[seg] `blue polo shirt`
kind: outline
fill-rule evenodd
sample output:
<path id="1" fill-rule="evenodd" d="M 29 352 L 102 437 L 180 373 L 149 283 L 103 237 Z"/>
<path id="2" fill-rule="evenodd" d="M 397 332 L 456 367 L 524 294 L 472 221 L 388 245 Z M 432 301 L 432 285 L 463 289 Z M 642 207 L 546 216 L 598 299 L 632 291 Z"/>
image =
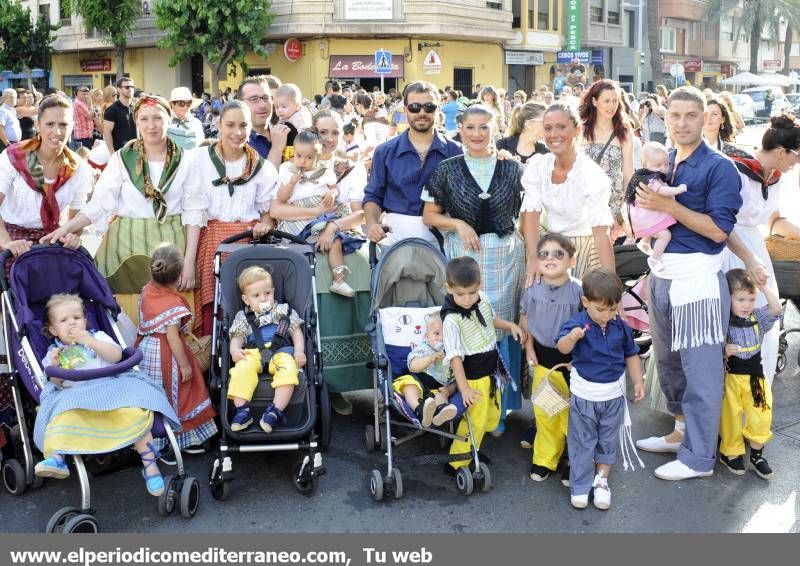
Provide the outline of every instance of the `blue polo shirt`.
<path id="1" fill-rule="evenodd" d="M 432 173 L 442 160 L 463 154 L 462 145 L 448 139 L 441 132 L 436 132 L 423 165 L 418 154 L 409 139 L 408 130 L 402 134 L 378 146 L 374 151 L 370 176 L 364 192 L 363 203 L 374 202 L 386 212 L 417 216 L 421 216 L 424 203 L 420 198 L 422 190 Z"/>
<path id="2" fill-rule="evenodd" d="M 671 187 L 686 183 L 688 190 L 674 198 L 682 205 L 693 211 L 709 215 L 716 225 L 727 234 L 731 232 L 736 221 L 736 215 L 742 205 L 741 188 L 741 180 L 734 164 L 728 157 L 714 150 L 703 141 L 690 156 L 675 167 L 676 149 L 671 150 L 669 156 L 669 178 Z M 714 255 L 720 253 L 725 246 L 725 242 L 719 243 L 698 234 L 678 222 L 670 228 L 672 237 L 666 249 L 667 253 L 704 253 Z"/>
<path id="3" fill-rule="evenodd" d="M 591 319 L 586 311 L 581 311 L 564 324 L 556 338 L 556 342 L 576 327 L 587 328 L 585 337 L 577 342 L 572 352 L 572 364 L 582 378 L 588 381 L 598 383 L 610 383 L 618 380 L 626 368 L 625 358 L 637 355 L 639 351 L 638 346 L 634 342 L 631 328 L 618 316 L 607 323 L 605 331 Z"/>
<path id="4" fill-rule="evenodd" d="M 252 130 L 248 140 L 248 145 L 255 149 L 262 158 L 267 159 L 267 158 L 272 146 L 271 142 L 264 135 L 260 134 L 254 130 Z"/>

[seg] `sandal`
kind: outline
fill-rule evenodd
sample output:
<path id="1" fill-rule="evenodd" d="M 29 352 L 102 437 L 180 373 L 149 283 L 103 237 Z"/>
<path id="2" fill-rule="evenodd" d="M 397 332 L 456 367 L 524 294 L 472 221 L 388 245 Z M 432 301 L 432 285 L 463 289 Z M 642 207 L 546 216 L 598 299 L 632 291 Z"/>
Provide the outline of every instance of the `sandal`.
<path id="1" fill-rule="evenodd" d="M 147 469 L 156 464 L 156 459 L 160 456 L 154 448 L 152 444 L 148 442 L 147 444 L 148 450 L 144 451 L 139 454 L 142 460 L 143 466 L 142 475 L 146 482 L 146 487 L 149 494 L 158 497 L 163 493 L 165 488 L 163 478 L 160 472 L 156 475 L 147 476 Z M 147 455 L 153 455 L 149 458 L 146 458 Z"/>
<path id="2" fill-rule="evenodd" d="M 70 476 L 70 471 L 66 462 L 63 456 L 58 454 L 53 454 L 53 455 L 40 462 L 35 465 L 35 475 L 38 477 L 43 477 L 59 479 L 64 479 Z"/>

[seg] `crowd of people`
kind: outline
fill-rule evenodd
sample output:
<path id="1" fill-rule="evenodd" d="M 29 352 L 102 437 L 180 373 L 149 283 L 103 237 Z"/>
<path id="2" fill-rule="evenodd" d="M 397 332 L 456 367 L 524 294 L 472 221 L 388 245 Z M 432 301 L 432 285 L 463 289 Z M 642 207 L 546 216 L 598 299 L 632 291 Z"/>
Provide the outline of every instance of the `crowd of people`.
<path id="1" fill-rule="evenodd" d="M 735 145 L 744 124 L 725 96 L 683 87 L 633 98 L 611 80 L 510 93 L 487 85 L 469 94 L 419 81 L 383 94 L 328 80 L 324 93 L 311 97 L 273 76 L 251 77 L 213 101 L 177 86 L 167 98 L 138 91 L 128 77 L 103 91 L 79 87 L 76 98 L 5 91 L 0 117 L 0 247 L 18 257 L 39 242 L 78 247 L 82 230 L 92 225 L 104 236 L 94 259 L 138 331 L 145 360 L 134 394 L 103 399 L 108 418 L 92 425 L 137 431 L 123 439 L 141 452 L 148 492 L 158 495 L 163 487 L 154 455 L 160 447 L 139 416 L 123 411 L 130 406 L 160 412 L 180 426 L 179 447 L 194 452 L 218 432 L 204 377 L 187 345 L 187 331 L 206 336 L 212 329 L 215 249 L 227 237 L 250 229 L 257 238 L 277 227 L 314 243 L 331 270 L 329 291 L 349 301 L 354 295 L 344 258 L 369 241 L 387 248 L 407 238 L 423 238 L 447 256 L 447 296 L 438 325 L 428 320 L 426 348 L 409 356 L 409 373 L 394 384 L 425 426 L 442 424 L 471 412 L 474 443 L 504 432 L 506 415 L 522 407 L 521 380 L 529 366 L 534 389 L 546 378 L 569 402 L 568 410 L 554 416 L 534 407 L 534 423 L 521 444 L 532 449 L 531 480 L 542 481 L 560 468 L 574 507 L 610 507 L 609 475 L 621 437 L 624 460 L 635 459 L 625 397 L 626 373 L 634 382 L 634 402 L 644 398 L 643 373 L 632 334 L 619 307 L 624 288 L 615 274 L 614 243 L 635 242 L 650 256 L 650 319 L 657 378 L 676 427 L 668 435 L 636 441 L 638 449 L 677 455 L 654 471 L 659 479 L 678 480 L 711 475 L 717 460 L 739 475 L 748 463 L 763 479 L 773 475 L 762 450 L 770 437 L 771 385 L 777 361 L 778 289 L 760 230 L 800 239 L 800 230 L 780 215 L 779 190 L 782 175 L 800 163 L 800 123 L 788 115 L 773 117 L 755 153 Z M 246 306 L 231 328 L 233 427 L 241 431 L 254 423 L 248 407 L 258 372 L 256 327 L 264 327 L 271 340 L 281 317 L 290 317 L 292 334 L 304 323 L 288 306 L 276 304 L 269 272 L 242 273 L 238 283 Z M 45 391 L 48 411 L 38 415 L 36 442 L 46 459 L 36 467 L 39 476 L 66 477 L 65 455 L 94 449 L 79 437 L 53 439 L 75 409 L 100 411 L 97 402 L 78 403 L 80 389 L 53 382 Z M 92 363 L 114 363 L 120 354 L 106 336 L 91 332 L 76 298 L 55 297 L 48 306 L 48 329 L 55 341 L 44 364 L 60 364 L 65 349 L 79 344 Z M 294 340 L 268 366 L 277 393 L 258 423 L 266 433 L 278 426 L 305 358 L 301 340 Z M 446 464 L 448 474 L 470 462 Z M 500 358 L 504 379 L 493 380 Z M 450 453 L 467 451 L 455 441 Z"/>

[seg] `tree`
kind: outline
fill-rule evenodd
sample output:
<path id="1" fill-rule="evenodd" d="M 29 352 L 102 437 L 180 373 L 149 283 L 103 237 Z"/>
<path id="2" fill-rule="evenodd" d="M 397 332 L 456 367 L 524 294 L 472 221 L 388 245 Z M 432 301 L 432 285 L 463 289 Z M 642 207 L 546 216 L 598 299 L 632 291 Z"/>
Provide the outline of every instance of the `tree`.
<path id="1" fill-rule="evenodd" d="M 18 1 L 0 0 L 0 40 L 3 44 L 0 48 L 0 68 L 26 74 L 28 90 L 33 89 L 31 69 L 37 66 L 47 67 L 54 38 L 52 33 L 56 28 L 42 18 L 32 22 L 30 11 L 27 7 L 23 7 Z"/>
<path id="2" fill-rule="evenodd" d="M 648 38 L 650 53 L 651 74 L 653 83 L 653 92 L 656 87 L 663 79 L 661 45 L 661 35 L 659 21 L 659 4 L 658 0 L 647 0 L 647 20 Z M 638 0 L 643 3 L 646 0 Z"/>
<path id="3" fill-rule="evenodd" d="M 128 37 L 130 36 L 141 13 L 141 0 L 70 0 L 74 11 L 83 18 L 86 29 L 94 28 L 106 37 L 106 41 L 114 47 L 116 55 L 117 73 L 117 80 L 124 77 L 124 60 Z"/>
<path id="4" fill-rule="evenodd" d="M 710 21 L 719 21 L 722 17 L 730 14 L 741 4 L 741 17 L 734 18 L 735 25 L 734 32 L 734 46 L 738 46 L 740 34 L 748 34 L 750 43 L 750 73 L 758 73 L 759 49 L 763 35 L 775 44 L 779 42 L 779 34 L 780 20 L 784 19 L 787 24 L 787 33 L 791 42 L 791 34 L 789 30 L 793 27 L 800 27 L 800 2 L 796 0 L 708 0 L 706 13 Z"/>
<path id="5" fill-rule="evenodd" d="M 155 4 L 156 26 L 167 34 L 158 43 L 159 48 L 175 50 L 169 65 L 175 66 L 182 60 L 199 53 L 211 71 L 213 94 L 219 96 L 219 81 L 227 77 L 231 63 L 237 63 L 246 74 L 247 67 L 245 57 L 250 51 L 267 58 L 267 52 L 261 42 L 273 18 L 270 0 L 228 0 L 224 2 L 210 2 L 206 0 L 160 0 Z"/>

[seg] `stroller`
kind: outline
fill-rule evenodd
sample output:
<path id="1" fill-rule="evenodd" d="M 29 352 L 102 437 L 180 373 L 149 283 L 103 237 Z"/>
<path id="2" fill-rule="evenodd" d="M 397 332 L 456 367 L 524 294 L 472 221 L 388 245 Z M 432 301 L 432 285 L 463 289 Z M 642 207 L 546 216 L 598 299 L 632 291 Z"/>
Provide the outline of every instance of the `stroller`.
<path id="1" fill-rule="evenodd" d="M 393 447 L 427 433 L 438 435 L 443 448 L 450 438 L 468 442 L 473 435 L 468 413 L 464 413 L 467 419 L 469 435 L 465 437 L 454 435 L 452 425 L 458 416 L 451 421 L 449 431 L 433 428 L 423 428 L 418 418 L 402 397 L 392 389 L 392 380 L 409 372 L 406 363 L 410 348 L 408 342 L 396 344 L 395 336 L 405 336 L 400 331 L 402 327 L 410 327 L 413 333 L 422 334 L 424 314 L 434 311 L 444 302 L 445 258 L 441 252 L 422 239 L 407 239 L 393 246 L 383 254 L 378 263 L 376 244 L 370 243 L 370 265 L 372 269 L 371 291 L 372 299 L 370 320 L 366 329 L 371 341 L 374 359 L 369 366 L 373 371 L 374 402 L 373 407 L 374 422 L 365 427 L 365 446 L 368 453 L 379 449 L 387 454 L 387 472 L 385 477 L 379 469 L 373 469 L 370 475 L 369 490 L 374 500 L 381 501 L 386 493 L 392 493 L 395 499 L 400 499 L 404 492 L 401 472 L 394 464 Z M 486 463 L 480 462 L 477 448 L 472 444 L 472 453 L 448 456 L 428 455 L 420 457 L 421 463 L 452 462 L 472 458 L 476 466 L 459 467 L 456 476 L 457 488 L 465 495 L 471 494 L 476 487 L 482 491 L 488 491 L 491 486 L 491 475 Z M 411 431 L 403 437 L 394 437 L 393 427 Z"/>
<path id="2" fill-rule="evenodd" d="M 793 305 L 795 309 L 800 309 L 800 261 L 776 261 L 772 262 L 777 284 L 780 298 L 785 300 L 784 308 L 789 305 Z M 778 358 L 776 372 L 776 376 L 785 370 L 787 363 L 788 335 L 796 332 L 800 332 L 800 328 L 785 329 L 785 315 L 780 318 L 780 333 L 778 351 Z M 800 352 L 798 352 L 798 363 L 800 363 Z"/>
<path id="3" fill-rule="evenodd" d="M 323 379 L 315 284 L 315 256 L 313 248 L 300 238 L 274 230 L 260 240 L 253 240 L 252 230 L 226 238 L 216 250 L 214 267 L 215 279 L 214 312 L 216 316 L 213 327 L 210 378 L 211 395 L 218 408 L 221 423 L 218 452 L 210 471 L 209 480 L 212 496 L 219 501 L 229 497 L 230 483 L 234 478 L 231 453 L 243 452 L 299 451 L 301 455 L 292 472 L 293 485 L 301 494 L 310 495 L 317 491 L 320 476 L 325 473 L 319 448 L 328 448 L 331 436 L 331 411 L 328 390 Z M 231 429 L 232 404 L 226 399 L 232 362 L 229 352 L 230 338 L 228 331 L 235 315 L 243 306 L 237 283 L 238 276 L 246 267 L 261 266 L 271 274 L 275 288 L 275 302 L 288 303 L 304 321 L 305 348 L 307 360 L 306 366 L 300 371 L 299 382 L 285 411 L 286 421 L 268 435 L 257 426 L 236 432 Z M 259 383 L 250 402 L 254 414 L 260 414 L 274 396 L 269 373 L 259 374 Z M 288 245 L 281 244 L 281 239 L 293 242 Z M 246 239 L 250 243 L 236 243 Z"/>
<path id="4" fill-rule="evenodd" d="M 645 356 L 648 352 L 652 342 L 649 323 L 647 300 L 648 283 L 647 278 L 650 272 L 647 255 L 642 252 L 634 245 L 616 245 L 613 249 L 615 257 L 615 266 L 617 274 L 626 289 L 622 299 L 622 305 L 627 317 L 627 321 L 633 332 L 634 340 L 640 351 L 640 355 Z"/>
<path id="5" fill-rule="evenodd" d="M 76 250 L 54 246 L 36 246 L 15 260 L 8 279 L 4 270 L 0 270 L 5 343 L 9 354 L 9 374 L 19 430 L 18 459 L 8 460 L 3 465 L 4 480 L 11 475 L 19 488 L 25 485 L 38 486 L 42 481 L 34 476 L 34 467 L 40 458 L 33 445 L 30 434 L 35 418 L 35 409 L 48 377 L 79 381 L 117 375 L 135 368 L 142 358 L 141 352 L 125 346 L 116 321 L 120 310 L 108 285 L 96 268 L 93 260 L 86 250 Z M 44 307 L 49 297 L 57 293 L 76 293 L 84 300 L 89 327 L 104 331 L 124 347 L 121 361 L 106 368 L 89 370 L 67 370 L 52 365 L 42 370 L 40 363 L 48 348 L 48 340 L 42 335 Z M 92 455 L 85 461 L 79 454 L 72 457 L 81 485 L 81 507 L 63 507 L 51 517 L 46 528 L 47 533 L 96 533 L 100 529 L 91 506 L 89 477 L 108 473 L 127 466 L 123 451 L 108 455 Z M 199 505 L 199 483 L 195 478 L 186 476 L 173 430 L 159 416 L 152 429 L 167 435 L 176 455 L 177 475 L 164 477 L 165 489 L 158 502 L 159 513 L 166 516 L 179 504 L 182 516 L 192 518 Z M 1 255 L 3 266 L 10 257 L 10 251 Z M 47 273 L 59 275 L 48 278 Z"/>

